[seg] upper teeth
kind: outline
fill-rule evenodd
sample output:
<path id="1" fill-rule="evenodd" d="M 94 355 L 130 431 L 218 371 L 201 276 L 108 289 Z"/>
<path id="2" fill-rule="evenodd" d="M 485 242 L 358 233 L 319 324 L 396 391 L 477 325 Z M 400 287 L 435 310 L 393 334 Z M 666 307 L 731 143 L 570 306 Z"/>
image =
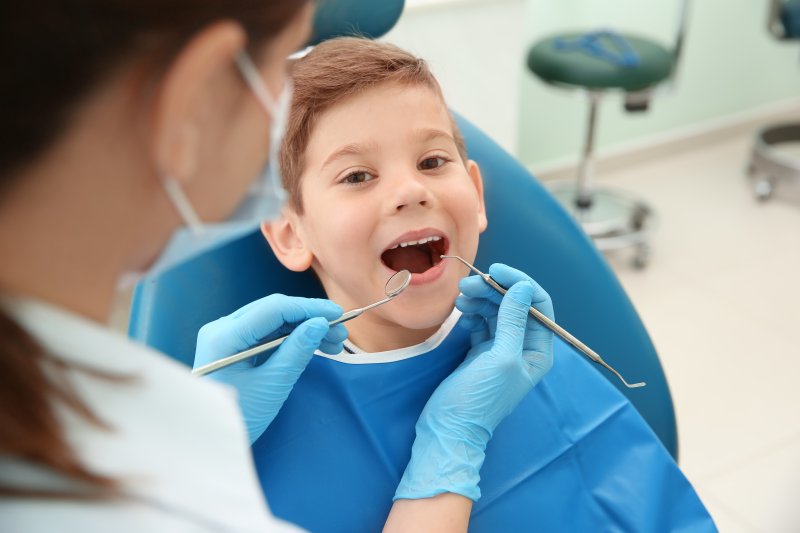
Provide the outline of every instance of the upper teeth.
<path id="1" fill-rule="evenodd" d="M 400 247 L 405 247 L 414 245 L 418 245 L 433 241 L 438 241 L 442 238 L 438 236 L 431 236 L 429 237 L 423 238 L 417 241 L 409 241 L 400 243 L 389 249 L 394 249 Z"/>

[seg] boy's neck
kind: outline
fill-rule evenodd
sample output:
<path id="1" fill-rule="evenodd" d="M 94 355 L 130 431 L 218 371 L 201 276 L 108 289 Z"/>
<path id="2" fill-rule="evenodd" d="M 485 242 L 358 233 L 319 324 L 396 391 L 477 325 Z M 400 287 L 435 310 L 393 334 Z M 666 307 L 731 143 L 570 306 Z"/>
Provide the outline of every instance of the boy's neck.
<path id="1" fill-rule="evenodd" d="M 381 320 L 372 315 L 367 313 L 347 323 L 349 333 L 348 340 L 365 352 L 373 353 L 405 348 L 419 344 L 431 337 L 441 327 L 441 323 L 426 329 L 410 329 L 397 324 Z"/>

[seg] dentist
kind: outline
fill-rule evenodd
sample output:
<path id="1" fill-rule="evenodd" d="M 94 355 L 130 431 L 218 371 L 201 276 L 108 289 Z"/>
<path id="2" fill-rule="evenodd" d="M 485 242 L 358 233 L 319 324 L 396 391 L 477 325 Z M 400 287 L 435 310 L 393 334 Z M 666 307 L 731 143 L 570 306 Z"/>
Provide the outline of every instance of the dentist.
<path id="1" fill-rule="evenodd" d="M 43 0 L 0 7 L 0 101 L 4 109 L 0 153 L 0 531 L 297 531 L 273 516 L 263 502 L 247 445 L 260 435 L 275 416 L 316 349 L 337 353 L 346 334 L 344 327 L 328 328 L 327 321 L 340 315 L 342 309 L 328 301 L 271 295 L 205 327 L 198 338 L 198 358 L 204 361 L 242 350 L 279 329 L 293 330 L 290 338 L 263 366 L 239 365 L 199 380 L 164 355 L 135 344 L 105 326 L 119 278 L 206 247 L 218 234 L 277 214 L 283 201 L 280 179 L 274 167 L 289 95 L 286 58 L 305 43 L 310 33 L 313 4 L 306 0 Z M 502 301 L 477 289 L 467 296 L 481 312 L 472 319 L 478 341 L 466 361 L 435 391 L 420 419 L 411 459 L 387 522 L 386 531 L 466 531 L 484 450 L 495 427 L 551 367 L 552 344 L 526 316 L 530 302 L 552 315 L 549 297 L 525 276 L 514 272 L 507 282 L 517 282 Z"/>

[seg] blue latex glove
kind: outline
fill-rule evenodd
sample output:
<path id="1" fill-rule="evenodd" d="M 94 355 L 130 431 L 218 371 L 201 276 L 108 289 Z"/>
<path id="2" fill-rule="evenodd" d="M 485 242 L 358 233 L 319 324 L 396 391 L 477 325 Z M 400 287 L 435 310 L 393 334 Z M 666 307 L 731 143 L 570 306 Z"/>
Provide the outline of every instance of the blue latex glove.
<path id="1" fill-rule="evenodd" d="M 436 389 L 426 405 L 416 425 L 416 437 L 412 450 L 412 456 L 395 494 L 395 498 L 424 498 L 447 492 L 457 493 L 474 500 L 480 499 L 479 472 L 485 457 L 484 451 L 496 427 L 551 368 L 553 357 L 553 334 L 527 313 L 530 304 L 553 319 L 553 309 L 549 295 L 527 275 L 502 264 L 494 264 L 489 271 L 490 275 L 503 286 L 510 288 L 504 298 L 477 276 L 462 279 L 459 287 L 462 293 L 456 301 L 457 307 L 463 312 L 461 324 L 471 331 L 471 348 L 462 364 Z"/>
<path id="2" fill-rule="evenodd" d="M 317 349 L 330 354 L 339 354 L 348 332 L 342 323 L 330 328 L 327 322 L 343 315 L 341 307 L 328 300 L 291 297 L 280 294 L 274 294 L 248 304 L 227 316 L 205 325 L 199 330 L 194 366 L 196 368 L 226 356 L 234 354 L 291 332 L 288 338 L 261 365 L 256 363 L 264 358 L 257 356 L 216 371 L 204 377 L 225 383 L 237 388 L 239 405 L 244 417 L 251 445 L 262 434 L 275 417 Z"/>

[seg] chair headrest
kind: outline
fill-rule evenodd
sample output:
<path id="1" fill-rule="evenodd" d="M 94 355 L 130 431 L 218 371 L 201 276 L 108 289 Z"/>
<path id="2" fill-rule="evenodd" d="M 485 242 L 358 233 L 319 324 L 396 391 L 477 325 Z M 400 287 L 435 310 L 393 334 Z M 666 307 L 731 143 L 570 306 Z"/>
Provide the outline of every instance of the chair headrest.
<path id="1" fill-rule="evenodd" d="M 315 45 L 325 40 L 340 36 L 354 35 L 375 39 L 387 33 L 395 24 L 399 18 L 404 8 L 404 0 L 318 0 L 315 15 L 313 36 L 308 45 Z"/>

